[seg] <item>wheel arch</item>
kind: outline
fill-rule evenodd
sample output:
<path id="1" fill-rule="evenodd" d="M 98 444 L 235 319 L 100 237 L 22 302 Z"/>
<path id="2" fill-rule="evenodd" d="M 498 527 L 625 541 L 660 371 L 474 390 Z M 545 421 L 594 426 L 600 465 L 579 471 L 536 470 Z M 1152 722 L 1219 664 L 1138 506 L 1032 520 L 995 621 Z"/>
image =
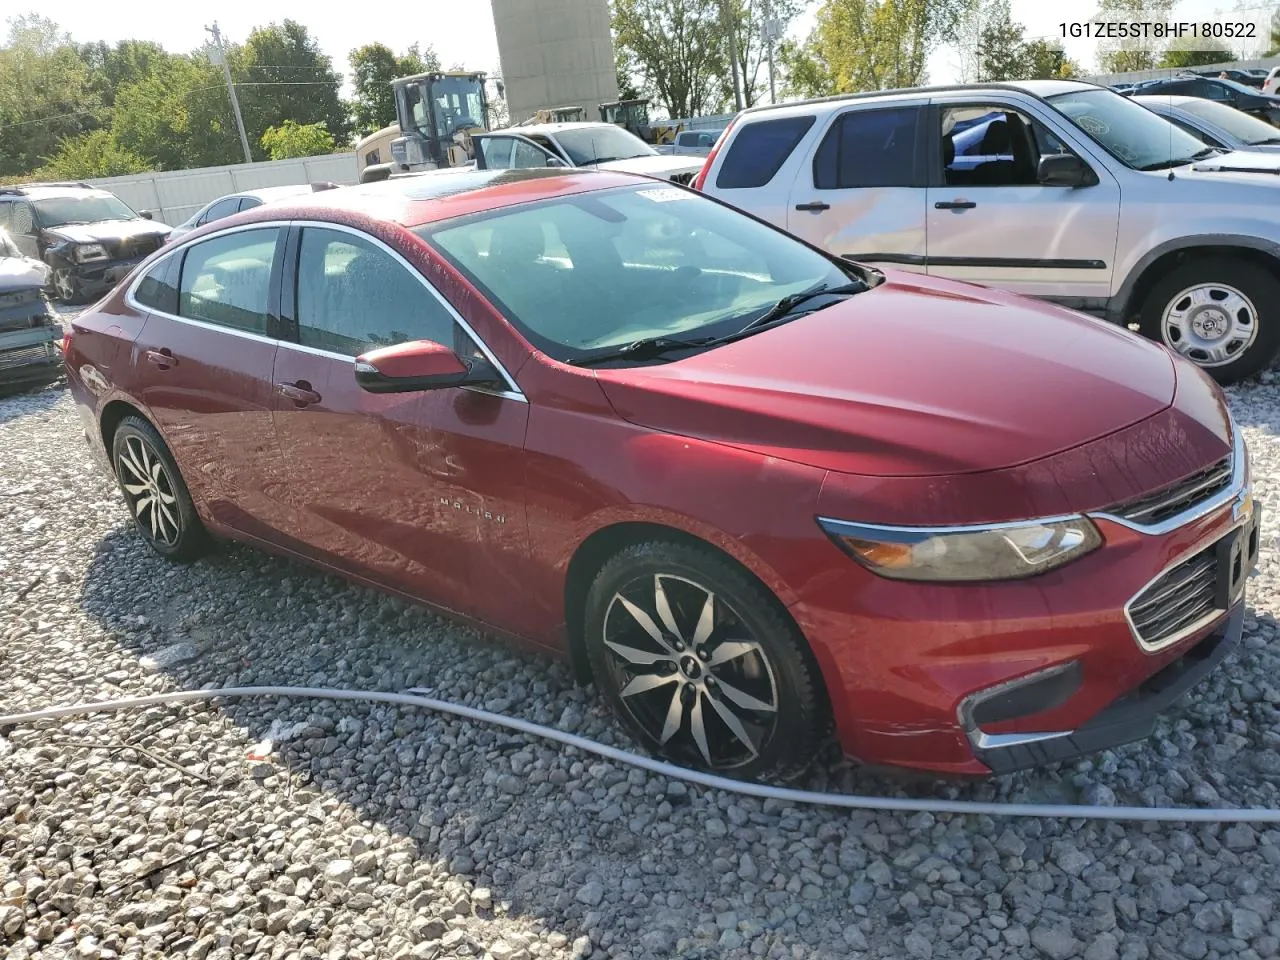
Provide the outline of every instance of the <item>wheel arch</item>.
<path id="1" fill-rule="evenodd" d="M 1127 324 L 1141 309 L 1143 303 L 1154 286 L 1174 268 L 1192 259 L 1214 256 L 1234 256 L 1242 261 L 1254 263 L 1280 278 L 1280 243 L 1254 236 L 1231 234 L 1201 234 L 1169 240 L 1154 247 L 1134 265 L 1108 307 L 1107 318 L 1115 323 Z"/>
<path id="2" fill-rule="evenodd" d="M 159 432 L 159 429 L 145 411 L 131 401 L 121 398 L 114 398 L 104 405 L 98 419 L 103 447 L 110 461 L 114 436 L 121 422 L 129 416 L 136 416 L 146 421 Z"/>
<path id="3" fill-rule="evenodd" d="M 644 542 L 664 541 L 706 551 L 731 565 L 762 588 L 772 600 L 778 613 L 790 623 L 802 639 L 802 651 L 822 680 L 820 692 L 829 713 L 832 705 L 827 681 L 830 674 L 789 607 L 789 602 L 795 599 L 772 571 L 737 541 L 729 541 L 722 545 L 710 538 L 670 524 L 653 520 L 626 520 L 608 524 L 595 530 L 580 543 L 571 556 L 566 572 L 564 594 L 565 626 L 569 658 L 575 678 L 584 685 L 592 680 L 582 628 L 582 622 L 587 595 L 598 571 L 610 558 L 628 547 Z"/>

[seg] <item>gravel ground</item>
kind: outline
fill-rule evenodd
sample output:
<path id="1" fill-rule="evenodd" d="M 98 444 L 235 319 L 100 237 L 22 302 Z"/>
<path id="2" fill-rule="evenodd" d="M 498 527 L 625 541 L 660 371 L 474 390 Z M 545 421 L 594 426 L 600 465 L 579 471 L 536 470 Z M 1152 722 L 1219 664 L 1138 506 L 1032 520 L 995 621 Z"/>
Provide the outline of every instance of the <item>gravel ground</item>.
<path id="1" fill-rule="evenodd" d="M 232 957 L 749 958 L 1169 958 L 1253 960 L 1280 956 L 1280 830 L 840 813 L 707 792 L 508 733 L 407 709 L 274 699 L 168 707 L 12 729 L 0 741 L 0 950 L 7 958 Z M 0 711 L 209 685 L 269 683 L 396 690 L 412 686 L 626 747 L 629 743 L 591 693 L 574 687 L 565 666 L 514 650 L 395 600 L 246 548 L 226 547 L 187 569 L 155 559 L 129 528 L 121 497 L 88 457 L 69 395 L 59 386 L 0 404 L 0 559 Z M 1232 405 L 1248 434 L 1267 526 L 1242 651 L 1164 720 L 1156 738 L 1087 761 L 984 783 L 958 785 L 873 775 L 830 757 L 805 786 L 816 789 L 1024 801 L 1280 807 L 1280 657 L 1276 627 L 1280 497 L 1280 380 L 1231 391 Z"/>

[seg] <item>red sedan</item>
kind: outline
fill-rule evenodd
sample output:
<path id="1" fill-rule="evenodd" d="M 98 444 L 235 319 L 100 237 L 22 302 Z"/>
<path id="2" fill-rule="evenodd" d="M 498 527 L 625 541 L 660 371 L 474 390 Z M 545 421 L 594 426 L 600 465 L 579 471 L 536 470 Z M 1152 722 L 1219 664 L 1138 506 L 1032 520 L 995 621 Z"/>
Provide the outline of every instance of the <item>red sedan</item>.
<path id="1" fill-rule="evenodd" d="M 1216 666 L 1238 640 L 1259 537 L 1245 445 L 1220 392 L 1200 371 L 1153 344 L 1084 316 L 990 290 L 847 263 L 691 190 L 621 174 L 548 170 L 431 174 L 322 194 L 216 222 L 151 257 L 121 287 L 74 322 L 66 362 L 90 442 L 109 462 L 142 535 L 161 556 L 189 560 L 216 534 L 293 556 L 572 658 L 642 742 L 682 763 L 741 776 L 786 776 L 804 768 L 833 723 L 844 751 L 865 761 L 979 775 L 1060 760 L 1148 735 L 1157 713 Z"/>

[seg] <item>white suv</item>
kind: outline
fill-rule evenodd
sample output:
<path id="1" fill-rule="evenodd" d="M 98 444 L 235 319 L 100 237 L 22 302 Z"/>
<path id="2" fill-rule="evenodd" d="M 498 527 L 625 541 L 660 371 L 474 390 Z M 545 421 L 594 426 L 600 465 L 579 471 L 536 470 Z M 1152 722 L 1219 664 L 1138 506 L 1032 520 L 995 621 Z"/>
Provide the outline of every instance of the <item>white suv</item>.
<path id="1" fill-rule="evenodd" d="M 1106 88 L 1075 81 L 1030 81 L 862 94 L 745 110 L 721 137 L 694 186 L 839 256 L 1001 288 L 1137 325 L 1142 333 L 1199 364 L 1224 384 L 1266 368 L 1280 347 L 1280 166 L 1277 156 L 1216 151 L 1135 102 Z"/>

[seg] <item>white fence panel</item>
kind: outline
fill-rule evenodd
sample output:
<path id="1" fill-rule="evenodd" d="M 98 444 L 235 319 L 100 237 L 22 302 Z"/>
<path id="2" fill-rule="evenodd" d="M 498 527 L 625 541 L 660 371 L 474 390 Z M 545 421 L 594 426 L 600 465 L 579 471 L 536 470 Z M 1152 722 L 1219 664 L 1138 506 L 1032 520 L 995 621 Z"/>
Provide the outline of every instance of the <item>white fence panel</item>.
<path id="1" fill-rule="evenodd" d="M 326 181 L 349 185 L 358 182 L 354 152 L 297 159 L 240 164 L 198 169 L 137 174 L 91 180 L 92 184 L 113 192 L 134 209 L 152 211 L 156 220 L 172 225 L 182 223 L 207 203 L 221 196 L 245 190 Z"/>

